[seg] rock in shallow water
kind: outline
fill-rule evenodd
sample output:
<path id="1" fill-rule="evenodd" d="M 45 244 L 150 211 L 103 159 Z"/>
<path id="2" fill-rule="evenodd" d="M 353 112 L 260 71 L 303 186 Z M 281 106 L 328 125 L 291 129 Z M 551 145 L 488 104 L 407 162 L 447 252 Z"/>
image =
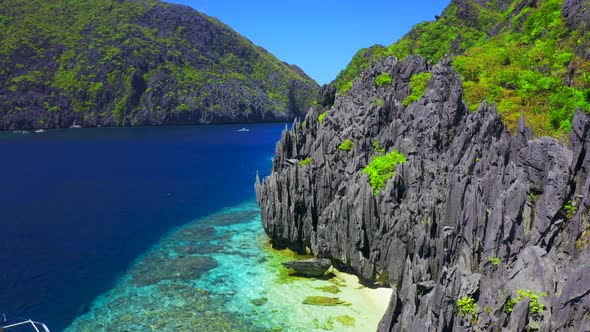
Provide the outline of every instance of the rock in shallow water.
<path id="1" fill-rule="evenodd" d="M 328 259 L 308 259 L 304 260 L 297 260 L 280 263 L 285 267 L 293 270 L 299 275 L 310 277 L 320 277 L 324 275 L 331 266 L 331 261 Z"/>

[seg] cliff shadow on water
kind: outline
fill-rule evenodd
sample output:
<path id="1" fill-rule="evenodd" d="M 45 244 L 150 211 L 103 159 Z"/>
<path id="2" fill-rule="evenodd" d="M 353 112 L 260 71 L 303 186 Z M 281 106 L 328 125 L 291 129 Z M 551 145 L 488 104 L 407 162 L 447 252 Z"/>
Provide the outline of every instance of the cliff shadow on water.
<path id="1" fill-rule="evenodd" d="M 420 56 L 409 56 L 402 61 L 389 57 L 373 64 L 355 80 L 348 91 L 337 96 L 332 106 L 314 106 L 303 122 L 295 122 L 292 130 L 284 132 L 277 146 L 272 172 L 256 189 L 264 228 L 276 247 L 302 251 L 308 248 L 316 255 L 349 267 L 366 280 L 391 286 L 393 291 L 388 310 L 379 327 L 381 331 L 520 330 L 562 331 L 572 329 L 590 330 L 590 220 L 590 181 L 587 175 L 590 165 L 589 115 L 578 110 L 573 121 L 573 128 L 568 144 L 546 137 L 534 139 L 522 116 L 515 133 L 511 133 L 504 124 L 495 106 L 484 102 L 472 113 L 464 105 L 461 79 L 447 59 L 432 67 Z M 397 165 L 394 173 L 379 191 L 374 189 L 363 170 L 374 158 L 396 150 L 403 154 L 407 162 Z M 421 92 L 416 77 L 427 78 L 426 88 Z"/>

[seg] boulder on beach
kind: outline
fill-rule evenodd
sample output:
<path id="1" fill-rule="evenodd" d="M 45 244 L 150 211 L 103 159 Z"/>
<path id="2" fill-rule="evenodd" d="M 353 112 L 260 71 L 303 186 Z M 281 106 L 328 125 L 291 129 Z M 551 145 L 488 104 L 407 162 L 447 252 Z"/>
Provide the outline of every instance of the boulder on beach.
<path id="1" fill-rule="evenodd" d="M 320 259 L 315 258 L 311 259 L 301 260 L 296 260 L 280 263 L 287 268 L 294 270 L 297 274 L 310 277 L 321 277 L 331 266 L 331 261 L 328 259 Z"/>

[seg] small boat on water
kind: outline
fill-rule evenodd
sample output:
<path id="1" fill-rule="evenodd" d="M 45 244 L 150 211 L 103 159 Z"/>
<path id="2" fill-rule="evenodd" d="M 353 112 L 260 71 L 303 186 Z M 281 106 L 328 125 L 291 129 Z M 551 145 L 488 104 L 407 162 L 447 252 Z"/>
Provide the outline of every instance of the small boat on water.
<path id="1" fill-rule="evenodd" d="M 80 125 L 74 124 L 69 127 L 71 128 L 82 128 L 82 126 Z"/>
<path id="2" fill-rule="evenodd" d="M 43 129 L 38 129 L 34 131 L 36 132 L 34 133 L 42 133 L 47 132 Z"/>
<path id="3" fill-rule="evenodd" d="M 236 131 L 241 132 L 249 132 L 250 130 L 244 127 L 245 128 L 242 128 Z"/>
<path id="4" fill-rule="evenodd" d="M 50 332 L 49 328 L 43 323 L 34 321 L 30 319 L 24 319 L 19 317 L 15 317 L 4 314 L 0 314 L 0 331 L 8 332 L 13 331 L 17 332 L 22 331 L 40 332 L 42 331 L 46 332 Z"/>

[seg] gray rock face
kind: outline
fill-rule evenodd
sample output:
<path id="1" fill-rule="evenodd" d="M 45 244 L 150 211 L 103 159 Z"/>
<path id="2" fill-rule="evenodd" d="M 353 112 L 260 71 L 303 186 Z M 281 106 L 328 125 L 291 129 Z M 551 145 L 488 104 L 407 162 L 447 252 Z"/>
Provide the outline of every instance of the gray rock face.
<path id="1" fill-rule="evenodd" d="M 586 10 L 590 4 L 590 1 L 586 0 L 564 0 L 563 5 L 562 16 L 565 20 L 566 24 L 572 29 L 576 29 L 580 28 L 587 29 L 590 21 L 590 14 Z"/>
<path id="2" fill-rule="evenodd" d="M 590 11 L 586 10 L 590 7 L 590 0 L 563 0 L 562 17 L 569 29 L 581 31 L 584 33 L 590 29 Z M 576 55 L 584 59 L 590 59 L 590 42 L 586 40 L 580 43 L 579 43 L 575 51 Z"/>
<path id="3" fill-rule="evenodd" d="M 336 87 L 332 84 L 326 84 L 321 87 L 318 93 L 318 97 L 317 100 L 318 104 L 323 106 L 325 107 L 329 107 L 333 105 L 334 103 L 336 92 Z"/>
<path id="4" fill-rule="evenodd" d="M 331 261 L 328 259 L 309 259 L 305 260 L 297 260 L 280 263 L 285 267 L 294 270 L 298 274 L 303 276 L 314 277 L 320 277 L 324 275 L 331 266 Z"/>
<path id="5" fill-rule="evenodd" d="M 469 112 L 462 101 L 462 82 L 447 60 L 431 68 L 421 57 L 409 57 L 401 62 L 391 57 L 374 64 L 356 80 L 347 94 L 338 96 L 321 124 L 317 118 L 322 108 L 312 109 L 306 119 L 306 127 L 295 121 L 292 130 L 284 132 L 278 144 L 271 174 L 256 186 L 264 228 L 275 247 L 304 251 L 307 247 L 317 256 L 329 258 L 351 268 L 362 278 L 391 286 L 394 290 L 388 309 L 379 327 L 381 331 L 520 330 L 535 328 L 545 332 L 587 328 L 590 318 L 590 228 L 590 178 L 590 115 L 577 111 L 569 146 L 550 138 L 534 139 L 522 118 L 514 135 L 506 129 L 495 106 L 483 102 L 475 112 Z M 408 162 L 397 166 L 395 174 L 376 197 L 363 170 L 377 153 L 372 148 L 376 140 L 388 152 L 397 150 L 406 156 Z M 410 94 L 409 82 L 412 75 L 424 71 L 433 72 L 422 99 L 405 107 L 401 102 Z M 456 301 L 466 295 L 476 301 L 476 320 L 456 314 Z M 534 310 L 532 295 L 518 300 L 511 313 L 504 304 L 517 299 L 520 289 L 535 295 L 545 310 Z M 391 86 L 376 87 L 374 78 L 386 71 L 394 78 Z M 352 151 L 339 150 L 338 145 L 347 138 L 353 141 Z M 312 159 L 312 164 L 300 166 L 292 160 Z"/>

